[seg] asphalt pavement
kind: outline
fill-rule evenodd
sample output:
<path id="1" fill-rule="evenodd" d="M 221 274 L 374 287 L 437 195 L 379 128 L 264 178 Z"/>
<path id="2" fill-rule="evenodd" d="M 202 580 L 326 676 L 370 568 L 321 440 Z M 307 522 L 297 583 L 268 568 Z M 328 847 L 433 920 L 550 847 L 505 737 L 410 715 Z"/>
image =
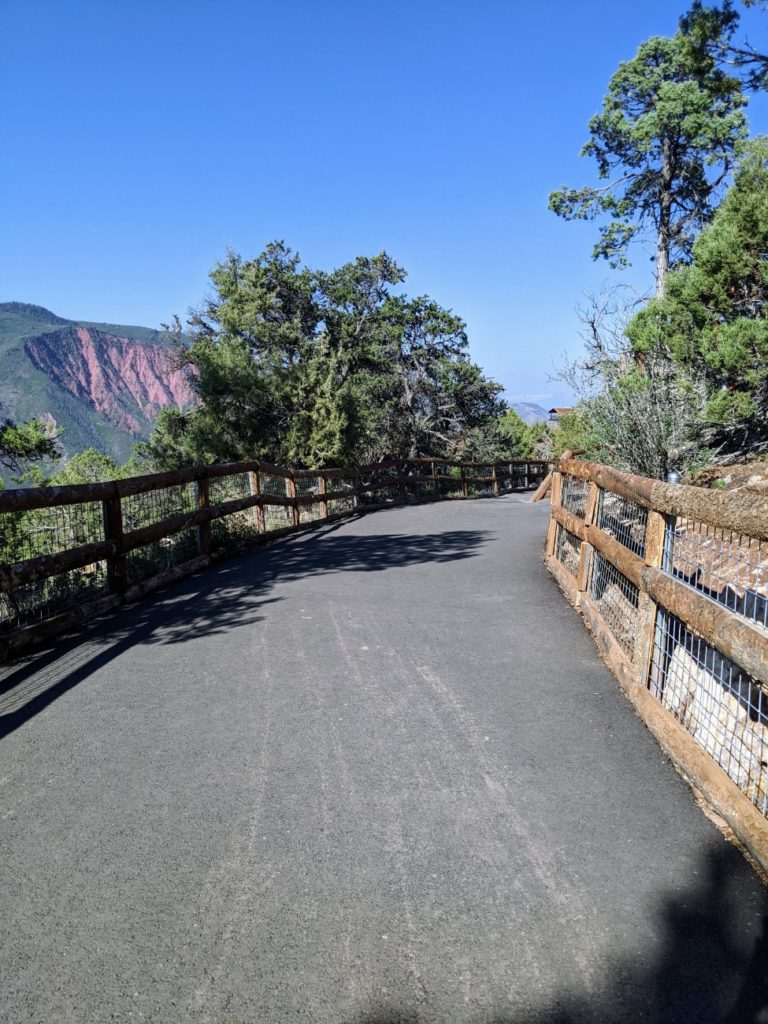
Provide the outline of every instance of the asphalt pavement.
<path id="1" fill-rule="evenodd" d="M 620 691 L 576 614 L 564 600 L 540 561 L 549 507 L 510 497 L 386 510 L 302 534 L 214 567 L 0 672 L 0 1016 L 6 1022 L 331 1022 L 379 1024 L 413 1021 L 513 1024 L 697 1024 L 757 1024 L 768 1021 L 768 892 L 741 854 L 715 829 Z"/>

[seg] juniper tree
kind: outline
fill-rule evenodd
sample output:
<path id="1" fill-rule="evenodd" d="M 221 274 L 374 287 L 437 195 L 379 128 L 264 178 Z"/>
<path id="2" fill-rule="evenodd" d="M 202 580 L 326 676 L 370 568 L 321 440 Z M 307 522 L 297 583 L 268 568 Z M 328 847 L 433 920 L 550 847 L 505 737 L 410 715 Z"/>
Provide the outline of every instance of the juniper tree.
<path id="1" fill-rule="evenodd" d="M 682 33 L 671 37 L 654 37 L 641 44 L 635 57 L 621 65 L 610 81 L 601 111 L 589 121 L 590 137 L 581 154 L 595 159 L 602 184 L 577 189 L 565 187 L 550 194 L 549 208 L 566 219 L 610 218 L 600 229 L 592 258 L 606 258 L 613 267 L 626 266 L 628 244 L 651 231 L 655 237 L 656 294 L 662 295 L 669 266 L 688 258 L 695 234 L 711 215 L 716 194 L 726 177 L 745 134 L 744 99 L 738 79 L 727 74 L 703 46 L 693 53 Z M 723 31 L 715 21 L 709 27 L 711 32 Z"/>

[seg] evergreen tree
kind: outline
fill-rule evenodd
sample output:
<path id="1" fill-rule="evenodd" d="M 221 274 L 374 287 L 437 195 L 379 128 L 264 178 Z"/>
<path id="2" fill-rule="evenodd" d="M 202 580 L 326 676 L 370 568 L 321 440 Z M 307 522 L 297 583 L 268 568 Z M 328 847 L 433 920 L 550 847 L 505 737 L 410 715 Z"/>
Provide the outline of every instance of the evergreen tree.
<path id="1" fill-rule="evenodd" d="M 601 112 L 589 121 L 590 138 L 581 153 L 595 158 L 600 178 L 608 181 L 606 185 L 576 189 L 565 187 L 551 194 L 549 208 L 566 219 L 593 219 L 607 214 L 609 223 L 601 227 L 593 258 L 606 258 L 613 267 L 626 265 L 628 244 L 650 228 L 655 236 L 656 295 L 663 294 L 667 272 L 675 262 L 688 259 L 696 232 L 711 217 L 714 200 L 745 137 L 744 99 L 738 79 L 725 73 L 704 44 L 693 50 L 685 36 L 679 33 L 673 37 L 653 37 L 642 44 L 634 58 L 620 65 L 609 84 Z M 713 46 L 725 30 L 718 21 L 711 21 L 700 29 Z"/>
<path id="2" fill-rule="evenodd" d="M 498 396 L 501 389 L 469 360 L 465 323 L 426 296 L 410 299 L 395 291 L 405 278 L 405 271 L 386 253 L 356 259 L 329 273 L 308 270 L 284 243 L 273 243 L 252 262 L 231 253 L 211 274 L 215 293 L 189 321 L 186 339 L 177 320 L 179 360 L 188 365 L 199 402 L 192 410 L 161 410 L 150 440 L 138 446 L 139 454 L 157 466 L 170 468 L 190 463 L 259 458 L 301 465 L 361 463 L 399 456 L 450 455 L 465 450 L 486 448 L 503 405 Z"/>
<path id="3" fill-rule="evenodd" d="M 708 398 L 705 416 L 711 441 L 724 453 L 743 454 L 768 449 L 768 138 L 754 139 L 735 176 L 735 181 L 713 219 L 694 244 L 692 264 L 671 274 L 665 298 L 650 303 L 630 324 L 627 332 L 641 361 L 651 352 L 667 351 L 676 364 L 700 374 L 706 382 Z"/>

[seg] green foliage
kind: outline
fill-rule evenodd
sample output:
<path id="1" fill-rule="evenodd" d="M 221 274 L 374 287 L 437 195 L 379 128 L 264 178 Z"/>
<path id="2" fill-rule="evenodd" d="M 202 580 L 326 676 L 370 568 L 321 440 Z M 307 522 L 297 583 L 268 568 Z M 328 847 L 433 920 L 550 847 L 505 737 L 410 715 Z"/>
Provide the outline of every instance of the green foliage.
<path id="1" fill-rule="evenodd" d="M 89 448 L 69 459 L 66 464 L 51 474 L 46 483 L 52 485 L 63 485 L 93 483 L 116 479 L 130 475 L 131 466 L 122 469 L 114 459 L 93 448 Z"/>
<path id="2" fill-rule="evenodd" d="M 662 293 L 668 265 L 689 256 L 695 232 L 712 214 L 712 200 L 747 132 L 742 107 L 746 104 L 737 79 L 726 74 L 702 45 L 693 52 L 688 38 L 680 33 L 672 37 L 653 37 L 642 44 L 633 59 L 620 65 L 609 84 L 601 112 L 589 121 L 590 137 L 581 154 L 595 158 L 600 178 L 609 182 L 601 187 L 565 188 L 550 194 L 549 208 L 566 219 L 591 219 L 608 216 L 593 251 L 594 258 L 606 258 L 613 267 L 625 266 L 627 245 L 641 233 L 652 228 L 656 238 L 657 293 Z M 702 34 L 724 32 L 723 26 L 715 20 L 699 27 Z"/>
<path id="3" fill-rule="evenodd" d="M 577 447 L 577 445 L 565 444 L 559 448 L 560 432 L 550 428 L 546 422 L 535 422 L 527 425 L 514 409 L 507 409 L 498 421 L 499 437 L 494 454 L 501 459 L 548 459 L 553 457 L 553 451 L 557 456 L 568 447 Z"/>
<path id="4" fill-rule="evenodd" d="M 529 427 L 513 408 L 508 408 L 500 417 L 498 422 L 500 437 L 506 448 L 505 454 L 510 458 L 525 458 L 529 456 Z"/>
<path id="5" fill-rule="evenodd" d="M 356 259 L 329 273 L 303 268 L 297 254 L 278 241 L 249 262 L 232 253 L 211 272 L 214 294 L 188 322 L 189 345 L 179 345 L 179 356 L 192 367 L 199 405 L 189 411 L 163 410 L 150 440 L 136 448 L 141 457 L 162 468 L 197 462 L 258 458 L 301 465 L 360 463 L 391 457 L 485 452 L 494 442 L 495 421 L 504 407 L 497 396 L 501 389 L 468 359 L 465 326 L 461 319 L 425 296 L 412 299 L 396 291 L 406 272 L 386 253 Z"/>
<path id="6" fill-rule="evenodd" d="M 561 414 L 556 427 L 547 429 L 551 442 L 551 457 L 558 458 L 567 450 L 578 451 L 583 451 L 586 457 L 591 458 L 597 454 L 598 444 L 594 431 L 594 425 L 586 404 L 580 403 L 569 412 Z"/>
<path id="7" fill-rule="evenodd" d="M 640 360 L 663 348 L 682 369 L 701 375 L 706 384 L 707 402 L 704 418 L 711 443 L 728 454 L 748 454 L 768 448 L 768 138 L 753 140 L 735 176 L 735 181 L 713 219 L 694 244 L 692 265 L 671 273 L 665 298 L 653 301 L 628 325 L 628 335 Z"/>
<path id="8" fill-rule="evenodd" d="M 19 472 L 29 463 L 33 463 L 44 459 L 57 460 L 59 453 L 56 437 L 41 421 L 34 419 L 22 424 L 17 424 L 7 418 L 0 421 L 0 464 L 10 471 Z"/>
<path id="9" fill-rule="evenodd" d="M 728 68 L 740 74 L 747 89 L 758 90 L 768 88 L 768 55 L 758 52 L 747 39 L 742 43 L 734 43 L 734 36 L 739 25 L 740 17 L 731 0 L 726 0 L 719 6 L 707 7 L 699 0 L 695 0 L 690 9 L 681 19 L 680 28 L 687 42 L 691 59 L 704 63 L 714 60 L 719 66 Z M 746 7 L 760 6 L 765 9 L 764 0 L 743 0 Z"/>

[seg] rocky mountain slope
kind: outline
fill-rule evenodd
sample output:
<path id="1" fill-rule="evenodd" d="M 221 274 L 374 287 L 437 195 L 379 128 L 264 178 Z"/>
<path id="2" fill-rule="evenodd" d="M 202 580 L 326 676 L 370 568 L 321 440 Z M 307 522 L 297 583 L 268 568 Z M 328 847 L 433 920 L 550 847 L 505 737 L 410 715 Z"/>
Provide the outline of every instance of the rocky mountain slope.
<path id="1" fill-rule="evenodd" d="M 20 421 L 39 416 L 63 429 L 59 442 L 67 455 L 92 446 L 122 461 L 129 455 L 132 442 L 147 435 L 160 407 L 167 405 L 186 406 L 194 399 L 185 372 L 174 365 L 171 346 L 160 332 L 147 328 L 71 321 L 59 317 L 44 308 L 24 303 L 0 303 L 0 413 Z"/>
<path id="2" fill-rule="evenodd" d="M 511 406 L 526 424 L 530 425 L 539 422 L 546 422 L 549 417 L 548 411 L 541 406 L 535 403 L 523 402 L 510 402 Z"/>

